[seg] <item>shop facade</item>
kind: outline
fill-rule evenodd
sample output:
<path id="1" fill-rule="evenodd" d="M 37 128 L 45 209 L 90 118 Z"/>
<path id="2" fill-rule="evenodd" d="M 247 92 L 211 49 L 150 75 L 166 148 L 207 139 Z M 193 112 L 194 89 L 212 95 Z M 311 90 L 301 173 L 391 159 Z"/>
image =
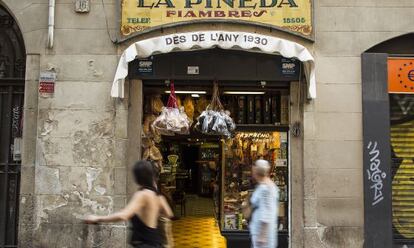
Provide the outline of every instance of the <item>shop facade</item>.
<path id="1" fill-rule="evenodd" d="M 367 172 L 367 176 L 364 182 L 365 198 L 365 229 L 369 230 L 374 228 L 382 232 L 381 237 L 375 234 L 367 236 L 367 241 L 374 246 L 393 247 L 410 247 L 412 243 L 412 232 L 411 225 L 412 221 L 410 204 L 412 200 L 410 175 L 411 163 L 410 153 L 412 118 L 411 108 L 412 102 L 412 79 L 411 75 L 413 62 L 411 54 L 412 48 L 410 41 L 413 37 L 411 33 L 381 42 L 363 53 L 363 73 L 364 133 L 364 167 Z M 370 111 L 375 106 L 376 111 Z M 379 214 L 383 218 L 378 218 Z"/>
<path id="2" fill-rule="evenodd" d="M 283 97 L 287 102 L 283 107 L 289 116 L 282 121 L 282 107 L 276 120 L 266 120 L 266 112 L 261 111 L 259 123 L 234 115 L 235 122 L 241 119 L 239 133 L 277 133 L 280 140 L 279 148 L 285 146 L 286 173 L 284 179 L 277 179 L 280 185 L 285 184 L 285 223 L 280 232 L 284 247 L 364 247 L 389 247 L 392 242 L 391 190 L 384 191 L 382 200 L 373 205 L 367 201 L 373 197 L 367 178 L 369 155 L 365 148 L 369 145 L 365 109 L 366 92 L 372 87 L 364 81 L 367 74 L 365 67 L 372 64 L 363 53 L 375 45 L 410 31 L 410 23 L 402 20 L 391 25 L 380 17 L 386 15 L 397 18 L 413 7 L 412 3 L 397 1 L 353 1 L 258 1 L 256 6 L 265 10 L 275 2 L 278 11 L 298 10 L 307 23 L 300 28 L 286 28 L 287 23 L 296 22 L 296 18 L 278 16 L 279 24 L 264 18 L 252 23 L 243 19 L 253 17 L 252 3 L 245 1 L 218 1 L 225 12 L 216 12 L 218 7 L 207 1 L 204 6 L 193 6 L 192 11 L 181 12 L 173 8 L 174 1 L 133 2 L 130 8 L 145 8 L 149 11 L 167 10 L 170 19 L 207 17 L 230 18 L 225 21 L 188 21 L 179 25 L 167 19 L 158 20 L 155 24 L 162 27 L 143 31 L 137 26 L 149 24 L 149 19 L 135 16 L 123 19 L 122 1 L 62 1 L 52 5 L 47 1 L 14 1 L 2 0 L 0 4 L 2 20 L 0 30 L 11 28 L 16 35 L 9 31 L 1 32 L 1 47 L 14 50 L 14 56 L 25 54 L 25 73 L 19 72 L 19 63 L 8 54 L 0 52 L 0 78 L 2 93 L 2 107 L 15 112 L 14 128 L 1 148 L 5 156 L 0 163 L 3 178 L 0 189 L 6 200 L 1 203 L 1 223 L 0 246 L 39 247 L 54 247 L 64 243 L 68 247 L 127 247 L 127 228 L 123 225 L 85 226 L 80 219 L 87 213 L 107 214 L 123 207 L 135 188 L 129 169 L 131 165 L 143 156 L 142 137 L 146 99 L 155 91 L 164 95 L 173 80 L 177 90 L 204 91 L 209 95 L 214 81 L 218 83 L 222 92 L 221 99 L 229 107 L 232 97 L 224 91 L 266 92 L 264 96 L 275 97 L 280 105 Z M 227 216 L 229 226 L 225 227 L 224 214 L 226 180 L 223 178 L 219 205 L 219 222 L 226 240 L 246 245 L 247 233 L 242 231 L 233 212 Z M 6 130 L 13 123 L 10 112 L 2 111 L 2 129 Z M 387 118 L 377 115 L 384 131 L 388 128 Z M 382 138 L 386 147 L 392 139 L 386 132 Z M 55 23 L 47 22 L 50 11 L 55 13 Z M 372 51 L 376 53 L 387 53 L 393 58 L 397 51 Z M 385 231 L 380 235 L 373 235 L 379 225 Z M 281 45 L 270 49 L 264 40 Z M 390 151 L 383 151 L 384 161 L 392 156 Z M 245 43 L 233 39 L 233 35 L 246 38 Z M 399 231 L 410 240 L 410 231 Z M 364 23 L 358 22 L 361 16 L 367 17 Z M 133 46 L 136 53 L 126 53 Z M 403 56 L 411 54 L 408 46 Z M 308 52 L 312 59 L 301 57 Z M 300 70 L 290 71 L 292 64 Z M 296 57 L 294 62 L 284 59 Z M 262 105 L 267 101 L 258 97 Z M 314 69 L 308 62 L 313 61 Z"/>

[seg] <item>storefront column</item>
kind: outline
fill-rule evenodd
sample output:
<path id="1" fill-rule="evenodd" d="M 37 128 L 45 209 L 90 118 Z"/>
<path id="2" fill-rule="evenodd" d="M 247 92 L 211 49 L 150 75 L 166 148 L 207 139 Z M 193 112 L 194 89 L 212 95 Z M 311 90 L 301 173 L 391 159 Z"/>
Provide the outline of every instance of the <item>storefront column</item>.
<path id="1" fill-rule="evenodd" d="M 304 91 L 304 85 L 299 82 L 291 82 L 290 87 L 290 139 L 291 173 L 290 177 L 291 193 L 291 247 L 303 247 L 304 225 L 304 190 L 303 185 L 304 180 L 303 157 L 303 132 L 304 128 L 303 123 L 303 117 Z"/>
<path id="2" fill-rule="evenodd" d="M 130 172 L 134 163 L 141 158 L 142 151 L 141 153 L 142 117 L 143 96 L 142 87 L 142 80 L 129 80 L 129 87 L 126 85 L 125 89 L 129 89 L 129 97 L 129 104 L 128 111 L 129 109 L 128 120 L 128 145 L 127 156 L 128 172 Z M 127 173 L 127 192 L 130 197 L 134 192 L 135 192 L 137 188 L 131 173 Z"/>
<path id="3" fill-rule="evenodd" d="M 18 227 L 19 227 L 18 237 L 19 247 L 32 247 L 34 223 L 33 213 L 35 206 L 34 196 L 35 184 L 35 173 L 36 151 L 37 124 L 38 108 L 38 83 L 40 71 L 40 54 L 28 54 L 26 57 L 26 69 L 24 109 L 23 134 L 22 156 L 20 188 L 19 221 Z"/>

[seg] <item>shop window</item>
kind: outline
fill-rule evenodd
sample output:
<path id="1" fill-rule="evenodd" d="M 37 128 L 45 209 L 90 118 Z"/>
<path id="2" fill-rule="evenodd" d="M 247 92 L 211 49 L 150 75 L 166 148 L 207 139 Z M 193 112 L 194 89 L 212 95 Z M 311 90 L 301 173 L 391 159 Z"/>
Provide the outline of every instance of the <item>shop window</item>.
<path id="1" fill-rule="evenodd" d="M 287 231 L 288 225 L 287 215 L 288 217 L 288 147 L 287 132 L 237 132 L 234 138 L 226 140 L 225 145 L 225 159 L 223 173 L 223 209 L 222 230 L 248 230 L 247 221 L 244 217 L 241 210 L 241 204 L 251 192 L 254 188 L 254 183 L 251 176 L 252 170 L 252 165 L 256 159 L 264 159 L 270 162 L 272 166 L 271 171 L 271 177 L 278 186 L 280 191 L 279 206 L 279 216 L 278 227 L 279 231 Z"/>

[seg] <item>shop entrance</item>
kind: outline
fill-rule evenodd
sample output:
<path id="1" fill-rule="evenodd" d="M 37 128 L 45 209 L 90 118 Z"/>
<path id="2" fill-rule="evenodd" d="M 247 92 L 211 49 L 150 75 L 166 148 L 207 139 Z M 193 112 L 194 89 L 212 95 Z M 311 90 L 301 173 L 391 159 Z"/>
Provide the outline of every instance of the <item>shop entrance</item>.
<path id="1" fill-rule="evenodd" d="M 414 113 L 413 109 L 414 103 L 414 91 L 412 73 L 414 69 L 413 42 L 414 34 L 410 33 L 379 43 L 362 54 L 362 75 L 364 135 L 364 189 L 365 243 L 367 247 L 414 247 L 414 221 L 413 208 L 414 204 L 413 163 L 413 157 L 412 147 L 414 143 L 412 137 L 414 129 Z"/>
<path id="2" fill-rule="evenodd" d="M 13 17 L 0 5 L 0 247 L 17 247 L 17 233 L 20 178 L 21 152 L 22 120 L 25 79 L 25 52 L 23 39 L 19 29 Z"/>
<path id="3" fill-rule="evenodd" d="M 221 161 L 221 151 L 220 140 L 209 137 L 200 136 L 196 138 L 190 136 L 175 138 L 164 136 L 159 144 L 163 156 L 170 162 L 172 157 L 178 160 L 167 165 L 163 165 L 160 181 L 162 189 L 172 186 L 173 193 L 166 192 L 170 202 L 175 208 L 176 216 L 199 217 L 214 217 L 218 215 L 218 205 L 215 212 L 214 193 L 218 191 L 218 184 L 220 177 L 220 171 L 218 167 Z"/>
<path id="4" fill-rule="evenodd" d="M 235 247 L 250 247 L 247 221 L 241 213 L 241 203 L 254 188 L 254 182 L 251 176 L 251 167 L 254 161 L 261 158 L 269 161 L 272 165 L 271 176 L 280 189 L 278 228 L 279 238 L 279 247 L 289 247 L 290 207 L 289 118 L 290 81 L 299 81 L 301 63 L 272 55 L 259 54 L 237 51 L 225 51 L 218 49 L 205 51 L 172 53 L 154 56 L 148 59 L 135 61 L 130 64 L 129 75 L 142 80 L 143 146 L 143 158 L 152 160 L 159 171 L 159 187 L 175 211 L 177 218 L 174 222 L 173 229 L 177 247 Z M 154 135 L 151 124 L 160 114 L 169 97 L 171 83 L 174 83 L 178 104 L 192 121 L 189 134 L 171 135 Z M 224 108 L 237 125 L 235 132 L 229 137 L 213 135 L 204 132 L 196 125 L 198 118 L 211 102 L 213 84 L 219 85 L 220 99 Z"/>

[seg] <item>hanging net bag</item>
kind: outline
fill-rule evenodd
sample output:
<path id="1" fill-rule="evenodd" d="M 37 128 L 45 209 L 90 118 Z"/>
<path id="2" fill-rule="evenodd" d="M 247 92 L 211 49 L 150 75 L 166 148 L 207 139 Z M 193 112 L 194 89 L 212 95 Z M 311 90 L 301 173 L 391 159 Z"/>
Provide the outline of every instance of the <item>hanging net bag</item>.
<path id="1" fill-rule="evenodd" d="M 156 119 L 151 126 L 158 132 L 163 135 L 172 136 L 176 134 L 189 134 L 190 126 L 190 121 L 185 112 L 183 108 L 178 108 L 177 99 L 175 94 L 175 90 L 173 81 L 171 81 L 170 86 L 170 93 L 168 101 L 167 106 L 162 108 L 161 113 Z"/>
<path id="2" fill-rule="evenodd" d="M 212 99 L 210 104 L 206 108 L 197 119 L 196 129 L 200 130 L 203 134 L 214 135 L 221 135 L 230 138 L 236 127 L 234 120 L 230 117 L 230 113 L 225 110 L 220 100 L 218 86 L 217 82 L 214 82 Z"/>

